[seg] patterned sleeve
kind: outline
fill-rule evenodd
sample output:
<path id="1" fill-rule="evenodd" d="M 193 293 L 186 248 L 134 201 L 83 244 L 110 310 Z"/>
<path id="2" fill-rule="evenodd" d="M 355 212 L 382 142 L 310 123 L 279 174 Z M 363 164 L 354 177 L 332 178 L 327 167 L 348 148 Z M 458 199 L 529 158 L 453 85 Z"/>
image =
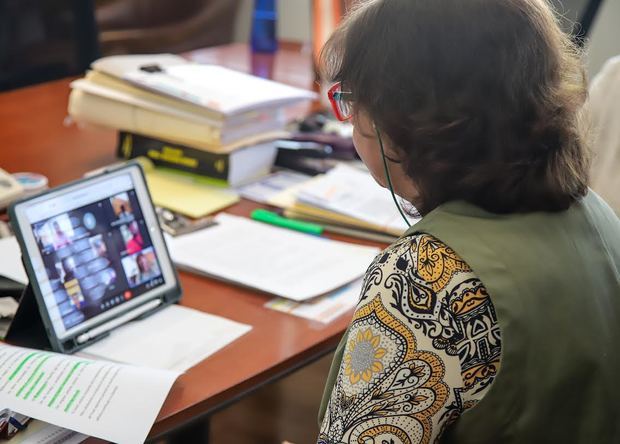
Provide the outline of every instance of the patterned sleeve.
<path id="1" fill-rule="evenodd" d="M 354 314 L 341 363 L 321 428 L 318 442 L 327 444 L 346 443 L 429 443 L 438 440 L 446 426 L 455 421 L 461 413 L 481 399 L 489 388 L 499 368 L 501 346 L 500 333 L 492 303 L 484 287 L 469 267 L 454 251 L 430 235 L 419 234 L 400 240 L 378 256 L 367 271 L 360 301 Z"/>

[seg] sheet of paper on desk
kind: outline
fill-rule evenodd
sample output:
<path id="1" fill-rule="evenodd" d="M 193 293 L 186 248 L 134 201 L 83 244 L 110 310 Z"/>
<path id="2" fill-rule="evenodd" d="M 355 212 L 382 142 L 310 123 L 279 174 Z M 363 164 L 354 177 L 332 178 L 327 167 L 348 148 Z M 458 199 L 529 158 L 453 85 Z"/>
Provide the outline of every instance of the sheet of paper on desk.
<path id="1" fill-rule="evenodd" d="M 217 225 L 193 233 L 167 240 L 172 259 L 180 268 L 205 274 L 253 288 L 278 296 L 299 301 L 326 294 L 353 281 L 361 276 L 379 251 L 375 248 L 335 241 L 268 225 L 241 217 L 221 213 L 215 217 Z"/>
<path id="2" fill-rule="evenodd" d="M 2 258 L 0 262 L 0 275 L 11 279 L 24 285 L 28 283 L 28 279 L 21 260 L 21 251 L 15 236 L 0 239 L 0 257 Z"/>
<path id="3" fill-rule="evenodd" d="M 355 307 L 359 299 L 363 280 L 359 279 L 343 288 L 326 295 L 304 302 L 297 302 L 282 298 L 275 298 L 268 302 L 265 307 L 297 316 L 327 324 L 331 322 L 350 310 Z"/>
<path id="4" fill-rule="evenodd" d="M 131 322 L 114 331 L 111 335 L 82 350 L 79 354 L 85 356 L 92 356 L 135 365 L 184 372 L 251 330 L 250 326 L 178 305 L 172 305 L 144 319 Z"/>
<path id="5" fill-rule="evenodd" d="M 118 443 L 140 443 L 144 441 L 173 383 L 178 376 L 178 372 L 136 367 L 29 349 L 0 344 L 0 374 L 6 378 L 0 388 L 0 405 L 27 416 L 88 435 Z"/>

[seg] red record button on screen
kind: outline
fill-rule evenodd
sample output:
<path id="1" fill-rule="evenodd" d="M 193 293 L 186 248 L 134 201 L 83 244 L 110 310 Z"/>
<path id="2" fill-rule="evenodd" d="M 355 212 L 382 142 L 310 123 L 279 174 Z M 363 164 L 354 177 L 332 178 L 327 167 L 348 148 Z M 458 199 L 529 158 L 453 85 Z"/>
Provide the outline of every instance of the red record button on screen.
<path id="1" fill-rule="evenodd" d="M 131 291 L 128 290 L 124 292 L 124 299 L 127 300 L 131 299 L 132 295 Z"/>

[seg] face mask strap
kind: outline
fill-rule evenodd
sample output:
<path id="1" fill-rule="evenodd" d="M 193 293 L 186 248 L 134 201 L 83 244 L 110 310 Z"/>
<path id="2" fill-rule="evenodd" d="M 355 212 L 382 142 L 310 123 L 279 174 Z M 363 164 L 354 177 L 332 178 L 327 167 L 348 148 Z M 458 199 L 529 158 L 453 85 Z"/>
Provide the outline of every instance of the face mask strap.
<path id="1" fill-rule="evenodd" d="M 408 227 L 412 227 L 409 221 L 405 215 L 395 195 L 393 188 L 389 171 L 385 154 L 384 147 L 380 133 L 376 126 L 373 124 L 379 143 L 381 152 L 385 175 L 390 192 L 394 202 L 400 214 Z"/>

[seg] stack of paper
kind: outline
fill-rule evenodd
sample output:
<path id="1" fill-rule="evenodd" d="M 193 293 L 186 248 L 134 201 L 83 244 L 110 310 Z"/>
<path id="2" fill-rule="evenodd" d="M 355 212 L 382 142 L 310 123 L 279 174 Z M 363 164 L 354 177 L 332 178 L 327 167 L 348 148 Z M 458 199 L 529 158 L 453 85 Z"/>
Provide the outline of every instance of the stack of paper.
<path id="1" fill-rule="evenodd" d="M 353 281 L 361 276 L 379 251 L 379 249 L 335 241 L 271 226 L 240 217 L 222 213 L 215 217 L 217 225 L 186 235 L 167 239 L 172 259 L 179 268 L 204 274 L 236 283 L 292 300 L 302 301 L 328 293 Z"/>
<path id="2" fill-rule="evenodd" d="M 77 120 L 172 141 L 222 152 L 226 147 L 245 138 L 284 129 L 283 107 L 297 104 L 301 100 L 311 100 L 317 97 L 315 93 L 213 65 L 205 65 L 189 62 L 181 57 L 169 54 L 153 55 L 132 55 L 105 57 L 93 63 L 91 72 L 84 78 L 73 82 L 69 105 L 69 114 Z"/>
<path id="3" fill-rule="evenodd" d="M 389 191 L 379 186 L 368 172 L 346 165 L 342 164 L 337 166 L 324 175 L 317 176 L 296 189 L 296 201 L 287 208 L 286 215 L 290 217 L 320 222 L 333 223 L 400 236 L 407 229 L 407 225 L 398 211 Z M 412 217 L 408 221 L 413 224 L 418 220 Z"/>

